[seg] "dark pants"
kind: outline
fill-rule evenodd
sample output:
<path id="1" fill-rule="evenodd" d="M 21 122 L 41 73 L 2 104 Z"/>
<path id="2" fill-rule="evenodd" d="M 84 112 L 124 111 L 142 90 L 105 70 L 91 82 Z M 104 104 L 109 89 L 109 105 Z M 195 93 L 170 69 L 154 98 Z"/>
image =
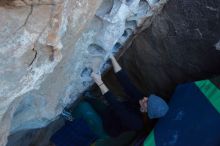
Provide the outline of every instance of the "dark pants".
<path id="1" fill-rule="evenodd" d="M 109 135 L 114 137 L 117 136 L 123 132 L 128 131 L 136 131 L 141 130 L 144 126 L 144 124 L 142 116 L 139 110 L 139 100 L 143 98 L 144 95 L 132 84 L 127 75 L 123 70 L 120 70 L 116 75 L 121 85 L 130 98 L 130 102 L 119 102 L 116 98 L 112 93 L 113 92 L 109 91 L 105 94 L 104 95 L 109 104 L 109 107 L 104 110 L 100 110 L 95 106 L 93 106 L 95 110 L 99 113 L 102 118 L 104 127 L 106 131 Z M 135 107 L 131 105 L 133 104 L 138 105 L 138 108 L 133 108 Z M 93 104 L 95 103 L 90 101 L 91 105 L 95 105 Z"/>

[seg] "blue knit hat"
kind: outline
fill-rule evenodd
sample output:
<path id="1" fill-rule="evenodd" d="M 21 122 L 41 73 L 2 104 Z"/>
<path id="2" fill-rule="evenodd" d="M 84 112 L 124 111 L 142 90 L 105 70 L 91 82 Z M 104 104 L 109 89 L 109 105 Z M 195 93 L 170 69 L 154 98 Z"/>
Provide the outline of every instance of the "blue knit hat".
<path id="1" fill-rule="evenodd" d="M 158 118 L 162 117 L 168 112 L 169 108 L 167 104 L 161 97 L 154 95 L 150 95 L 147 102 L 148 102 L 147 106 L 147 110 L 149 118 L 151 119 Z"/>

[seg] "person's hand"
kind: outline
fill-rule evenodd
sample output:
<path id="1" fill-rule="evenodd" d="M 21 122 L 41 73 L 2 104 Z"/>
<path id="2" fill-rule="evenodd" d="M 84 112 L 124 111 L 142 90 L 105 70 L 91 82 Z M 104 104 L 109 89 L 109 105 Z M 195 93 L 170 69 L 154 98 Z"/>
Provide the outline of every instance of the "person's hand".
<path id="1" fill-rule="evenodd" d="M 101 78 L 101 75 L 98 74 L 93 72 L 91 75 L 91 76 L 97 85 L 99 86 L 103 84 L 103 82 Z"/>
<path id="2" fill-rule="evenodd" d="M 148 98 L 146 97 L 142 98 L 144 99 L 139 100 L 140 107 L 140 111 L 144 113 L 145 112 L 147 112 L 147 104 Z"/>
<path id="3" fill-rule="evenodd" d="M 111 55 L 110 53 L 109 57 L 111 60 L 115 59 L 115 58 L 112 53 Z"/>
<path id="4" fill-rule="evenodd" d="M 114 54 L 110 54 L 109 57 L 112 63 L 113 67 L 115 73 L 119 72 L 122 68 L 121 67 L 113 55 Z"/>

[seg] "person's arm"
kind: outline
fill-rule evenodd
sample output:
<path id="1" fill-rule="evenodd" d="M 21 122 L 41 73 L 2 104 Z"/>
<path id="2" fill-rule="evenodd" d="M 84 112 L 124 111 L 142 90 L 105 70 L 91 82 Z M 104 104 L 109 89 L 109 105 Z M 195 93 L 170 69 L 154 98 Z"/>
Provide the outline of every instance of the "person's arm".
<path id="1" fill-rule="evenodd" d="M 143 122 L 140 116 L 139 116 L 134 112 L 132 111 L 122 103 L 116 100 L 116 97 L 114 96 L 103 82 L 100 75 L 93 73 L 92 72 L 92 77 L 97 85 L 98 85 L 102 93 L 106 99 L 109 103 L 112 108 L 123 124 L 124 125 L 131 130 L 139 130 L 143 128 Z"/>
<path id="2" fill-rule="evenodd" d="M 122 70 L 121 66 L 119 64 L 113 55 L 112 54 L 108 57 L 110 57 L 113 67 L 115 73 L 116 73 Z"/>
<path id="3" fill-rule="evenodd" d="M 131 82 L 127 74 L 122 68 L 117 61 L 113 55 L 110 55 L 110 57 L 113 67 L 114 71 L 116 74 L 116 76 L 119 82 L 123 88 L 126 93 L 130 96 L 134 103 L 135 102 L 139 102 L 139 100 L 140 100 L 144 97 L 144 93 L 143 95 L 142 92 L 137 89 L 135 85 Z"/>
<path id="4" fill-rule="evenodd" d="M 109 90 L 102 80 L 100 75 L 93 73 L 92 72 L 91 76 L 95 82 L 99 87 L 101 91 L 102 95 L 106 94 Z"/>

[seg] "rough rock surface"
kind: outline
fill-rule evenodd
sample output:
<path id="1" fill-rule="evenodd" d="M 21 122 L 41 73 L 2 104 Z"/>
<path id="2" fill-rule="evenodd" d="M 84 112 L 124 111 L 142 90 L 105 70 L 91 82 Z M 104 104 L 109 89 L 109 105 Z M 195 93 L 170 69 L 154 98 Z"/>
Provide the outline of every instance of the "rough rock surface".
<path id="1" fill-rule="evenodd" d="M 208 78 L 212 77 L 216 75 L 220 75 L 220 53 L 219 49 L 220 41 L 220 0 L 170 0 L 163 9 L 162 13 L 157 16 L 150 27 L 138 35 L 130 47 L 120 60 L 123 67 L 127 69 L 130 75 L 147 95 L 153 93 L 166 98 L 170 98 L 174 89 L 176 84 L 181 83 Z"/>
<path id="2" fill-rule="evenodd" d="M 220 75 L 220 22 L 219 18 L 220 14 L 220 4 L 219 0 L 170 0 L 165 7 L 161 14 L 154 19 L 152 25 L 137 36 L 131 46 L 120 60 L 123 67 L 127 69 L 132 78 L 146 94 L 154 93 L 163 97 L 169 98 L 176 84 L 196 80 L 207 78 L 216 75 Z M 87 75 L 91 72 L 91 66 L 96 66 L 97 72 L 103 65 L 103 61 L 98 60 L 105 60 L 106 55 L 111 51 L 108 47 L 112 47 L 117 50 L 123 43 L 126 39 L 121 38 L 120 35 L 131 34 L 133 29 L 126 29 L 123 25 L 117 25 L 116 22 L 123 24 L 123 21 L 113 21 L 112 17 L 103 17 L 102 13 L 107 13 L 114 10 L 112 6 L 113 2 L 105 0 L 102 4 L 91 24 L 85 29 L 80 24 L 84 24 L 80 18 L 81 14 L 77 19 L 81 21 L 70 34 L 66 33 L 64 39 L 67 45 L 63 47 L 62 53 L 66 53 L 63 58 L 63 60 L 45 80 L 41 85 L 39 89 L 27 93 L 21 97 L 22 101 L 13 118 L 11 128 L 11 133 L 23 129 L 27 129 L 44 126 L 60 113 L 67 100 L 70 94 L 75 91 L 72 95 L 73 101 L 77 95 L 91 83 Z M 115 27 L 122 26 L 121 28 L 128 31 L 116 31 L 118 39 L 102 38 L 102 36 L 108 36 L 109 30 L 114 33 L 113 24 Z M 77 27 L 81 29 L 79 33 L 83 30 L 85 31 L 78 41 L 70 39 L 75 33 Z M 151 17 L 147 17 L 154 11 L 148 11 L 144 23 L 145 28 L 149 26 Z M 111 89 L 118 91 L 118 85 L 116 87 L 113 78 L 108 75 L 109 85 L 114 85 Z M 28 144 L 18 139 L 16 140 L 12 138 L 18 146 L 26 146 Z M 133 22 L 126 23 L 131 28 L 135 26 Z M 39 137 L 32 144 L 41 145 L 38 139 Z M 22 138 L 30 138 L 30 132 Z M 68 31 L 71 31 L 73 26 L 68 25 Z M 134 19 L 141 24 L 142 19 Z M 15 139 L 21 133 L 14 135 Z M 87 16 L 90 6 L 85 13 Z M 103 44 L 100 39 L 107 41 Z M 114 43 L 107 43 L 110 39 Z M 161 6 L 151 8 L 157 8 L 156 12 Z M 158 1 L 149 1 L 153 3 Z M 43 136 L 45 131 L 41 132 Z M 129 21 L 133 17 L 129 17 Z M 14 146 L 13 143 L 9 146 Z M 82 79 L 80 75 L 82 72 Z M 76 18 L 71 14 L 72 17 Z"/>
<path id="3" fill-rule="evenodd" d="M 74 49 L 69 49 L 63 45 L 63 40 L 70 38 L 72 42 L 76 41 L 85 26 L 93 16 L 101 1 L 55 1 L 45 0 L 43 1 L 24 1 L 24 6 L 17 3 L 19 1 L 7 1 L 7 5 L 1 2 L 2 6 L 0 8 L 0 26 L 1 31 L 0 46 L 0 71 L 1 88 L 0 91 L 0 121 L 1 125 L 0 136 L 0 145 L 3 146 L 6 144 L 7 137 L 15 122 L 17 124 L 21 123 L 30 128 L 35 121 L 28 121 L 31 123 L 24 124 L 24 119 L 28 120 L 30 116 L 34 115 L 36 118 L 40 126 L 44 126 L 41 122 L 41 113 L 48 113 L 48 118 L 53 118 L 59 114 L 59 109 L 51 113 L 47 107 L 55 106 L 58 101 L 50 100 L 50 98 L 43 97 L 40 93 L 35 97 L 36 101 L 34 101 L 31 97 L 22 104 L 21 101 L 25 98 L 24 94 L 34 89 L 39 89 L 41 82 L 47 78 L 49 73 L 52 73 L 55 67 L 61 60 L 62 56 L 69 59 L 72 56 L 68 56 L 68 51 L 73 51 Z M 30 106 L 34 106 L 38 111 L 34 112 L 24 113 L 22 117 L 18 117 L 13 121 L 14 112 L 18 113 Z M 66 34 L 67 30 L 71 25 L 71 33 Z M 23 108 L 17 109 L 19 103 Z M 52 84 L 55 78 L 49 82 Z M 46 98 L 43 100 L 40 98 Z"/>
<path id="4" fill-rule="evenodd" d="M 3 146 L 7 143 L 7 137 L 9 133 L 14 133 L 21 130 L 37 128 L 45 126 L 56 118 L 62 111 L 65 106 L 72 102 L 87 88 L 92 84 L 91 79 L 88 77 L 92 70 L 99 72 L 104 70 L 109 66 L 104 63 L 109 53 L 113 52 L 118 52 L 121 47 L 131 35 L 135 33 L 137 28 L 143 26 L 148 27 L 154 15 L 159 13 L 166 1 L 148 0 L 150 1 L 140 0 L 102 0 L 63 0 L 0 0 L 0 83 L 0 124 L 2 125 L 0 131 L 0 145 Z"/>

